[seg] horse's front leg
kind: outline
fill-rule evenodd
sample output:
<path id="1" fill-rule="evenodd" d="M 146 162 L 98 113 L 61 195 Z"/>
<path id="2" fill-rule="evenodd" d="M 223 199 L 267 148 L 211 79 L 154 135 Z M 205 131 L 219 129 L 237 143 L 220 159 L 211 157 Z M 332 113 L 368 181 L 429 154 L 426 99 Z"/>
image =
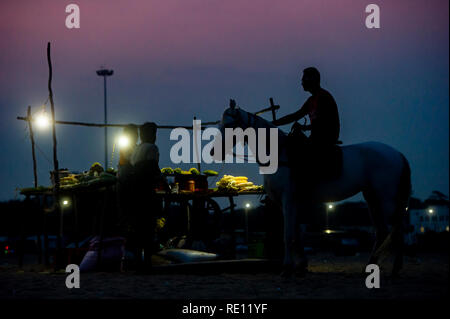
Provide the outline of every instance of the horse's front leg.
<path id="1" fill-rule="evenodd" d="M 307 261 L 304 252 L 304 248 L 302 244 L 299 224 L 298 211 L 296 206 L 289 201 L 288 201 L 283 205 L 284 227 L 284 240 L 285 250 L 283 268 L 282 276 L 286 277 L 292 275 L 297 270 L 304 274 L 307 266 Z"/>

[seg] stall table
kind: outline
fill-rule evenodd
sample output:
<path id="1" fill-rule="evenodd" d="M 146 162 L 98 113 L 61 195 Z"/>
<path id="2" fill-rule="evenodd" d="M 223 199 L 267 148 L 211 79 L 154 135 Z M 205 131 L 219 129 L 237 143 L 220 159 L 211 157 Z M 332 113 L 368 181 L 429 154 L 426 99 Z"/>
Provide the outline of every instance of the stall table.
<path id="1" fill-rule="evenodd" d="M 219 214 L 229 210 L 233 217 L 235 213 L 235 209 L 234 197 L 241 195 L 265 195 L 264 191 L 243 191 L 235 192 L 223 191 L 215 189 L 209 189 L 202 191 L 180 191 L 177 193 L 173 193 L 162 191 L 156 191 L 156 196 L 161 198 L 167 205 L 172 202 L 177 202 L 186 207 L 186 212 L 188 219 L 188 223 L 187 227 L 189 236 L 191 228 L 191 215 L 189 201 L 196 203 L 206 203 L 204 207 L 212 213 Z M 117 190 L 117 184 L 116 180 L 101 180 L 87 185 L 79 184 L 60 187 L 60 196 L 61 200 L 70 199 L 74 218 L 73 220 L 75 248 L 79 248 L 78 218 L 79 200 L 83 194 L 96 194 L 98 198 L 101 198 L 101 208 L 97 213 L 97 222 L 93 229 L 93 234 L 100 236 L 100 244 L 104 235 L 104 227 L 108 202 Z M 46 223 L 47 215 L 54 211 L 54 206 L 49 208 L 47 204 L 49 199 L 54 197 L 52 188 L 44 189 L 22 189 L 20 193 L 26 197 L 26 202 L 31 202 L 31 197 L 38 198 L 40 204 L 38 210 L 38 212 L 43 219 L 43 224 L 42 228 L 38 230 L 37 238 L 38 242 L 38 258 L 40 264 L 42 260 L 41 237 L 43 234 L 44 242 L 44 263 L 49 266 L 49 257 L 48 232 Z M 61 213 L 59 217 L 60 220 L 58 230 L 58 241 L 63 241 L 64 231 L 64 205 L 61 205 Z M 25 233 L 22 231 L 20 247 L 18 253 L 20 267 L 23 262 Z M 223 209 L 220 208 L 213 198 L 228 198 L 230 206 Z M 99 248 L 99 262 L 101 259 L 101 248 Z M 57 247 L 62 247 L 61 242 Z M 22 218 L 24 223 L 26 218 Z"/>

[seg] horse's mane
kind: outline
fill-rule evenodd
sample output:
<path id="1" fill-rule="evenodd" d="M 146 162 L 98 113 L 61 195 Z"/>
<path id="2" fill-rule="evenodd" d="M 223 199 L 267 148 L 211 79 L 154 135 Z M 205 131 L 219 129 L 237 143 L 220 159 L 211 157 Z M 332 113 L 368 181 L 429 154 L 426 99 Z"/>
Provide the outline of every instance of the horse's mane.
<path id="1" fill-rule="evenodd" d="M 254 114 L 246 111 L 241 108 L 237 107 L 236 108 L 235 110 L 241 115 L 239 115 L 244 122 L 248 122 L 248 118 L 252 119 L 253 123 L 259 124 L 258 127 L 274 128 L 278 128 L 277 126 L 272 123 L 272 122 L 265 119 L 260 116 Z M 224 114 L 229 110 L 231 109 L 229 108 L 224 111 Z M 280 133 L 285 134 L 282 130 L 279 130 Z M 222 118 L 221 124 L 224 125 L 223 120 Z"/>

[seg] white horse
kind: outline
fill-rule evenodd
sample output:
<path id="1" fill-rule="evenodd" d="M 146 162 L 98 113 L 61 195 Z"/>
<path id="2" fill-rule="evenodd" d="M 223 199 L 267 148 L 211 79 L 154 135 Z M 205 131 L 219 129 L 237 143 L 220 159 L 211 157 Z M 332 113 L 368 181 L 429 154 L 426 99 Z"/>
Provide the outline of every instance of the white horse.
<path id="1" fill-rule="evenodd" d="M 342 147 L 342 170 L 340 175 L 337 179 L 318 181 L 311 192 L 316 202 L 330 202 L 343 200 L 361 192 L 368 204 L 370 212 L 376 231 L 376 239 L 369 263 L 377 263 L 381 256 L 385 257 L 387 251 L 394 250 L 395 256 L 392 271 L 395 276 L 402 267 L 403 257 L 402 253 L 403 235 L 402 222 L 409 200 L 411 190 L 410 169 L 407 159 L 400 152 L 387 145 L 376 142 L 367 142 Z M 298 178 L 294 178 L 289 167 L 286 147 L 288 135 L 278 129 L 279 161 L 278 170 L 273 174 L 264 174 L 264 188 L 266 193 L 273 202 L 279 205 L 282 210 L 284 219 L 284 242 L 285 246 L 284 263 L 284 274 L 289 275 L 295 270 L 306 271 L 307 261 L 301 240 L 298 216 L 305 207 L 306 202 L 300 191 L 301 182 Z M 234 128 L 239 127 L 244 130 L 249 127 L 254 128 L 257 134 L 259 128 L 276 128 L 271 122 L 239 108 L 232 106 L 224 111 L 219 129 L 223 137 L 226 128 Z M 222 149 L 222 160 L 230 150 Z M 388 232 L 388 220 L 392 221 L 392 231 Z M 258 153 L 252 149 L 253 155 Z"/>

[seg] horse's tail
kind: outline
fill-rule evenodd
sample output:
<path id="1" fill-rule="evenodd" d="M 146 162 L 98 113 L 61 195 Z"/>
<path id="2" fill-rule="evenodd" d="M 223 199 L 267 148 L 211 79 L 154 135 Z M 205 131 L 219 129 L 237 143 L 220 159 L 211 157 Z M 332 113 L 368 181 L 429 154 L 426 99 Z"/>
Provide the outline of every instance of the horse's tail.
<path id="1" fill-rule="evenodd" d="M 403 166 L 396 198 L 396 208 L 394 212 L 392 223 L 392 230 L 374 254 L 378 258 L 383 259 L 393 252 L 396 252 L 396 258 L 394 262 L 394 267 L 393 272 L 396 273 L 400 270 L 402 262 L 403 238 L 404 232 L 403 225 L 403 221 L 409 202 L 410 196 L 412 191 L 411 180 L 411 171 L 409 163 L 403 154 L 400 154 L 402 158 Z"/>
<path id="2" fill-rule="evenodd" d="M 409 204 L 410 196 L 412 192 L 411 177 L 411 171 L 410 166 L 408 161 L 403 154 L 400 154 L 402 158 L 403 162 L 403 167 L 398 190 L 397 199 L 398 204 L 397 211 L 403 216 Z"/>

